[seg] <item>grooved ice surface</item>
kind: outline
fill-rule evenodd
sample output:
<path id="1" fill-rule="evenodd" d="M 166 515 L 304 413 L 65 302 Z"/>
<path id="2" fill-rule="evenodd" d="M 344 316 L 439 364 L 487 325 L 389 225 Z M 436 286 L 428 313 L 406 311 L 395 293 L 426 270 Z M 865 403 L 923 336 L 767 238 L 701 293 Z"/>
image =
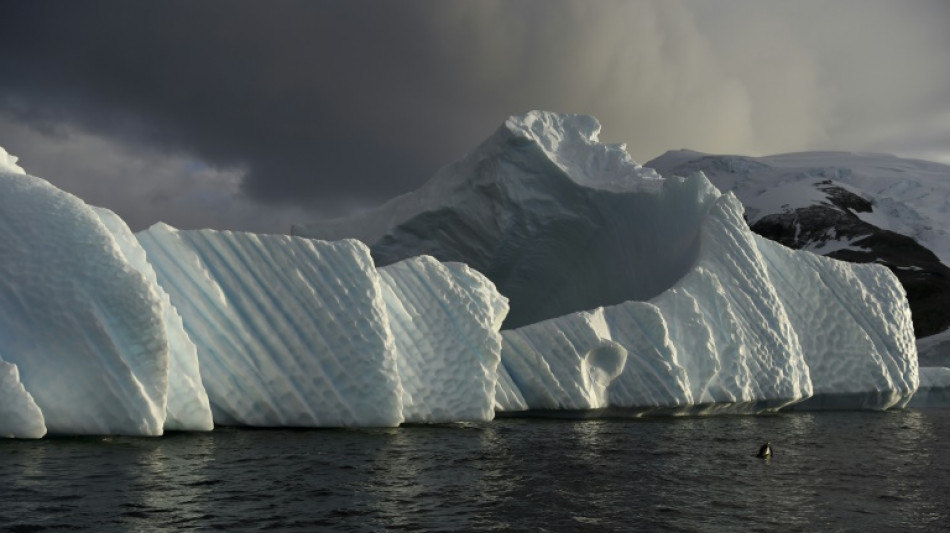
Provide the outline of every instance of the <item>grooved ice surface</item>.
<path id="1" fill-rule="evenodd" d="M 776 409 L 811 395 L 808 367 L 775 290 L 769 282 L 765 265 L 753 247 L 753 235 L 743 228 L 735 200 L 727 195 L 716 202 L 702 229 L 702 251 L 694 269 L 668 290 L 648 302 L 630 302 L 561 317 L 504 333 L 503 362 L 531 409 L 585 409 L 611 407 L 639 410 L 701 410 L 719 404 L 718 409 L 749 410 Z M 600 380 L 590 378 L 594 367 Z"/>
<path id="2" fill-rule="evenodd" d="M 630 302 L 558 318 L 504 333 L 503 363 L 531 409 L 582 409 L 616 407 L 646 410 L 720 404 L 724 409 L 743 410 L 775 409 L 804 400 L 803 408 L 853 408 L 884 409 L 905 404 L 916 389 L 918 371 L 910 312 L 901 286 L 890 272 L 878 265 L 855 265 L 792 250 L 752 234 L 741 218 L 742 207 L 731 194 L 718 198 L 703 225 L 699 258 L 692 270 L 669 289 L 648 302 Z M 627 362 L 608 387 L 607 402 L 590 401 L 588 371 L 581 366 L 589 351 L 604 341 L 614 341 L 627 351 Z"/>
<path id="3" fill-rule="evenodd" d="M 598 143 L 599 124 L 594 118 L 534 111 L 511 119 L 465 159 L 442 169 L 420 189 L 353 217 L 294 228 L 297 233 L 327 238 L 356 237 L 372 244 L 373 254 L 381 264 L 422 253 L 465 262 L 487 275 L 510 300 L 511 313 L 507 322 L 496 391 L 496 405 L 499 410 L 621 408 L 691 410 L 717 405 L 740 410 L 775 409 L 819 394 L 809 405 L 881 409 L 902 404 L 917 386 L 917 362 L 906 298 L 893 276 L 882 267 L 819 262 L 811 254 L 786 251 L 755 237 L 742 218 L 743 208 L 731 193 L 723 197 L 701 173 L 666 179 L 633 163 L 623 146 Z"/>
<path id="4" fill-rule="evenodd" d="M 494 419 L 494 398 L 501 347 L 501 337 L 498 331 L 507 311 L 507 302 L 484 276 L 463 264 L 443 264 L 427 255 L 402 261 L 380 269 L 388 320 L 396 344 L 398 372 L 403 391 L 403 413 L 406 422 L 488 421 Z"/>
<path id="5" fill-rule="evenodd" d="M 757 245 L 769 268 L 770 277 L 787 311 L 791 326 L 798 334 L 804 358 L 810 370 L 815 395 L 796 407 L 812 409 L 829 408 L 866 408 L 880 409 L 904 405 L 918 387 L 918 363 L 910 311 L 902 288 L 894 275 L 880 265 L 847 263 L 805 252 L 795 251 L 756 235 Z"/>
<path id="6" fill-rule="evenodd" d="M 491 419 L 495 411 L 620 409 L 665 413 L 768 410 L 799 402 L 806 408 L 885 408 L 904 405 L 919 385 L 916 350 L 906 297 L 895 277 L 881 266 L 847 264 L 791 250 L 752 235 L 742 218 L 742 207 L 732 194 L 721 195 L 702 174 L 666 179 L 633 163 L 622 146 L 598 143 L 599 124 L 590 117 L 534 112 L 511 119 L 466 159 L 442 169 L 422 190 L 391 201 L 379 210 L 304 230 L 327 237 L 357 236 L 373 243 L 372 254 L 387 266 L 377 269 L 368 247 L 355 239 L 333 242 L 207 230 L 180 231 L 160 223 L 133 238 L 121 220 L 23 172 L 5 151 L 0 159 L 0 433 L 31 438 L 49 434 L 161 434 L 164 429 L 207 429 L 211 423 L 259 426 L 394 426 L 400 423 Z M 927 391 L 945 390 L 943 370 L 926 370 Z M 519 328 L 497 333 L 502 321 Z"/>
<path id="7" fill-rule="evenodd" d="M 395 426 L 402 422 L 402 391 L 396 366 L 396 344 L 388 326 L 380 278 L 364 245 L 354 240 L 327 242 L 290 237 L 206 230 L 180 231 L 160 223 L 137 235 L 162 285 L 183 318 L 184 327 L 197 346 L 202 376 L 216 424 L 262 426 Z"/>
<path id="8" fill-rule="evenodd" d="M 165 332 L 169 347 L 168 399 L 166 406 L 166 418 L 164 427 L 168 430 L 213 430 L 213 423 L 208 398 L 201 379 L 195 345 L 185 332 L 181 317 L 170 301 L 167 292 L 158 284 L 154 270 L 147 260 L 145 252 L 134 235 L 122 219 L 110 210 L 96 207 L 95 210 L 104 224 L 111 232 L 129 264 L 141 273 L 152 287 L 159 299 Z"/>
<path id="9" fill-rule="evenodd" d="M 164 426 L 168 371 L 168 350 L 158 297 L 143 276 L 130 266 L 113 236 L 90 206 L 43 180 L 27 175 L 0 172 L 0 297 L 0 334 L 4 361 L 18 366 L 19 380 L 42 412 L 49 434 L 112 434 L 161 435 Z"/>

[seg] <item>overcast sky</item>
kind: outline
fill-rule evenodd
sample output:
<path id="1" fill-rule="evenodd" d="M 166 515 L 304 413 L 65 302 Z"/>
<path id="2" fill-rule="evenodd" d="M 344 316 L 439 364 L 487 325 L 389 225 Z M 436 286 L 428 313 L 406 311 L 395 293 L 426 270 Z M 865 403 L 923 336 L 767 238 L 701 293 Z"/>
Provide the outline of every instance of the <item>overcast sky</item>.
<path id="1" fill-rule="evenodd" d="M 624 143 L 641 164 L 671 148 L 754 155 L 807 150 L 875 151 L 950 163 L 950 3 L 946 1 L 614 1 L 259 1 L 58 1 L 0 0 L 0 145 L 20 158 L 19 165 L 92 203 L 116 210 L 136 231 L 160 220 L 182 228 L 206 227 L 287 233 L 290 226 L 371 206 L 421 185 L 437 168 L 465 155 L 509 116 L 533 109 L 592 114 L 601 120 L 604 140 Z"/>

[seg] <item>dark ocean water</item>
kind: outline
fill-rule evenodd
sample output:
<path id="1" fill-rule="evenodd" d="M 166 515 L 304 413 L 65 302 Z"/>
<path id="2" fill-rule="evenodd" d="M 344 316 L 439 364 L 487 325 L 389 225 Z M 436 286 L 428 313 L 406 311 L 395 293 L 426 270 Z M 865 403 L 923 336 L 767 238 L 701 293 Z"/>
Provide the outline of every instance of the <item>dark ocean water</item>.
<path id="1" fill-rule="evenodd" d="M 488 424 L 404 427 L 390 430 L 254 430 L 220 429 L 208 434 L 174 434 L 159 438 L 65 438 L 36 441 L 0 441 L 0 531 L 181 531 L 323 531 L 448 530 L 559 531 L 950 531 L 950 410 L 910 410 L 901 412 L 848 412 L 792 413 L 766 416 L 613 420 L 500 419 Z M 768 461 L 754 457 L 760 443 L 770 440 L 776 456 Z"/>

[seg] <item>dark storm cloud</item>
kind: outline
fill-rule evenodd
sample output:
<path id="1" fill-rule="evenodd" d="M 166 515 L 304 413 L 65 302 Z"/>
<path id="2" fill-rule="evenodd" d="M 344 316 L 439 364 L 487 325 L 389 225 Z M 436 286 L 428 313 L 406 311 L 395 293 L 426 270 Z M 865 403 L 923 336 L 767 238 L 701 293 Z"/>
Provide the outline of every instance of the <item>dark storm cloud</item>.
<path id="1" fill-rule="evenodd" d="M 173 224 L 277 230 L 291 206 L 308 207 L 313 219 L 376 203 L 419 186 L 436 168 L 463 155 L 512 114 L 536 108 L 595 114 L 604 123 L 606 140 L 627 142 L 634 157 L 642 162 L 672 148 L 756 154 L 807 149 L 882 150 L 941 154 L 940 143 L 950 129 L 945 120 L 950 75 L 947 3 L 808 2 L 544 1 L 278 1 L 269 2 L 205 1 L 21 1 L 0 3 L 0 145 L 21 156 L 24 168 L 129 217 L 137 228 L 161 218 Z M 199 199 L 207 214 L 195 218 Z"/>
<path id="2" fill-rule="evenodd" d="M 419 181 L 437 163 L 407 156 L 391 143 L 381 140 L 371 117 L 380 106 L 398 104 L 401 79 L 424 73 L 424 43 L 418 42 L 419 29 L 408 8 L 395 9 L 389 4 L 358 2 L 331 4 L 308 2 L 253 3 L 227 2 L 22 2 L 13 5 L 0 36 L 3 108 L 9 115 L 41 125 L 67 121 L 98 133 L 132 142 L 191 152 L 207 161 L 225 166 L 244 165 L 251 171 L 246 183 L 249 194 L 269 198 L 309 198 L 325 191 L 382 198 L 404 189 L 406 179 Z M 417 134 L 415 123 L 387 125 L 400 136 Z"/>

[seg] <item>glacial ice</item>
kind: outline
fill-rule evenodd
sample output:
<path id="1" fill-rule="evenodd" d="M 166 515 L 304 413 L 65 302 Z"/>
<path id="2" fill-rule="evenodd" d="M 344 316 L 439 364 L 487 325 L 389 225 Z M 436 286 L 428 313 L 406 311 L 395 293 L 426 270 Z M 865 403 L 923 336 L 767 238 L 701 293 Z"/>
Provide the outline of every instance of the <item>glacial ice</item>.
<path id="1" fill-rule="evenodd" d="M 42 438 L 47 432 L 44 418 L 41 411 L 34 401 L 32 397 L 25 389 L 20 381 L 17 366 L 6 362 L 0 356 L 0 437 L 11 438 Z"/>
<path id="2" fill-rule="evenodd" d="M 181 315 L 187 333 L 196 345 L 204 385 L 208 394 L 215 424 L 259 426 L 394 426 L 402 422 L 400 385 L 396 369 L 394 341 L 388 327 L 379 279 L 366 248 L 357 241 L 321 242 L 289 237 L 206 230 L 180 231 L 162 223 L 137 234 L 160 283 Z"/>
<path id="3" fill-rule="evenodd" d="M 945 408 L 950 407 L 950 368 L 944 367 L 920 367 L 920 383 L 916 393 L 907 405 L 909 407 L 919 408 L 924 407 L 938 407 Z"/>
<path id="4" fill-rule="evenodd" d="M 165 430 L 211 429 L 212 425 L 287 426 L 373 426 L 492 419 L 496 413 L 538 410 L 623 412 L 629 415 L 777 410 L 784 407 L 881 409 L 904 406 L 923 382 L 914 405 L 939 403 L 950 382 L 946 369 L 919 369 L 909 311 L 902 287 L 883 266 L 847 264 L 782 247 L 750 233 L 735 196 L 718 192 L 701 173 L 666 179 L 632 161 L 623 146 L 598 142 L 599 124 L 591 117 L 534 112 L 512 118 L 468 157 L 439 171 L 420 191 L 397 198 L 374 212 L 294 230 L 334 241 L 208 230 L 181 231 L 161 223 L 134 236 L 114 212 L 93 207 L 20 169 L 5 151 L 0 157 L 0 436 L 37 437 L 48 434 L 160 434 Z"/>
<path id="5" fill-rule="evenodd" d="M 509 119 L 497 132 L 465 158 L 438 171 L 420 190 L 396 198 L 377 209 L 345 219 L 292 228 L 295 234 L 322 239 L 356 238 L 370 245 L 377 265 L 385 265 L 417 255 L 431 255 L 442 261 L 463 262 L 487 276 L 510 301 L 511 309 L 503 327 L 510 329 L 597 306 L 652 298 L 688 272 L 696 258 L 697 238 L 715 189 L 705 180 L 664 180 L 653 171 L 636 165 L 622 145 L 602 144 L 596 141 L 600 126 L 594 118 L 536 112 Z"/>
<path id="6" fill-rule="evenodd" d="M 462 421 L 488 421 L 494 418 L 495 385 L 501 350 L 501 336 L 498 332 L 508 309 L 507 301 L 484 276 L 463 264 L 442 264 L 427 255 L 407 260 L 379 269 L 389 325 L 395 339 L 397 368 L 402 388 L 403 415 L 406 422 L 427 423 Z"/>
<path id="7" fill-rule="evenodd" d="M 666 179 L 633 163 L 623 146 L 598 143 L 599 124 L 591 117 L 532 112 L 511 119 L 469 156 L 441 170 L 419 190 L 347 219 L 294 227 L 297 234 L 330 238 L 357 237 L 371 244 L 374 257 L 382 264 L 425 252 L 441 260 L 462 261 L 485 273 L 511 301 L 496 392 L 498 410 L 622 408 L 645 411 L 688 411 L 721 404 L 740 410 L 776 409 L 815 396 L 808 407 L 886 408 L 903 404 L 918 386 L 916 352 L 905 294 L 895 278 L 881 266 L 857 266 L 815 258 L 812 254 L 791 251 L 755 236 L 742 218 L 743 208 L 732 194 L 721 195 L 701 173 Z"/>
<path id="8" fill-rule="evenodd" d="M 139 272 L 130 266 L 112 235 L 89 205 L 43 180 L 25 174 L 0 172 L 0 289 L 0 333 L 2 358 L 17 367 L 22 388 L 32 397 L 50 434 L 162 434 L 167 393 L 168 346 L 155 292 Z M 9 392 L 12 373 L 8 369 L 5 388 Z"/>
<path id="9" fill-rule="evenodd" d="M 290 237 L 204 230 L 182 231 L 160 224 L 138 234 L 159 281 L 182 316 L 185 328 L 195 344 L 216 424 L 260 426 L 394 426 L 404 422 L 434 422 L 493 419 L 494 381 L 502 344 L 498 332 L 508 304 L 482 275 L 463 265 L 444 265 L 429 257 L 417 257 L 377 270 L 365 245 L 355 240 L 328 242 Z"/>
<path id="10" fill-rule="evenodd" d="M 168 391 L 164 429 L 183 431 L 213 430 L 213 422 L 208 398 L 201 379 L 196 348 L 184 329 L 181 317 L 170 301 L 168 294 L 157 282 L 156 275 L 138 240 L 121 218 L 110 210 L 96 207 L 95 210 L 102 222 L 111 233 L 129 264 L 144 276 L 158 298 L 166 337 L 169 349 Z"/>

